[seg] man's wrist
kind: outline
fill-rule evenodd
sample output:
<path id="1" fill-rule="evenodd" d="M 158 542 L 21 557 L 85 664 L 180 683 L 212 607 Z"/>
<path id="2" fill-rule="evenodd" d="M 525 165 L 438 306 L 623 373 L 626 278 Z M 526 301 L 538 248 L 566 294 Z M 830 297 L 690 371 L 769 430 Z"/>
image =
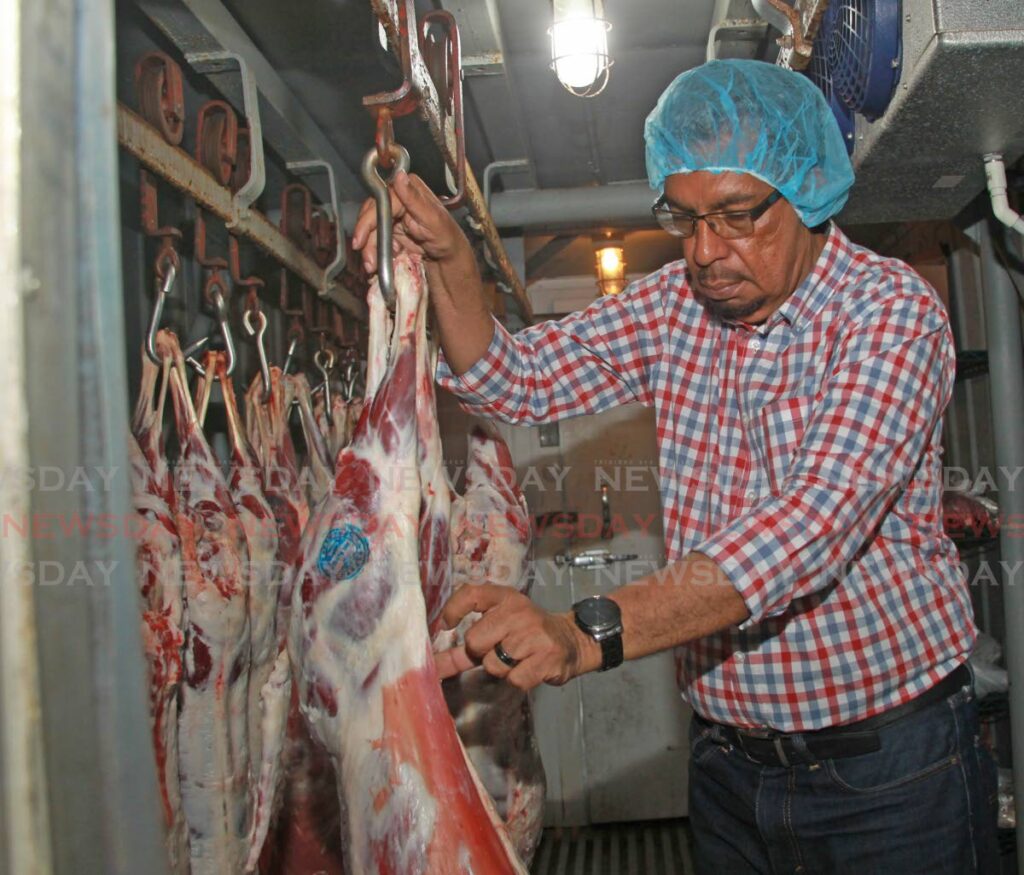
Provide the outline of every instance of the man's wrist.
<path id="1" fill-rule="evenodd" d="M 573 637 L 576 654 L 576 669 L 575 674 L 579 675 L 599 670 L 603 663 L 603 656 L 601 645 L 579 627 L 576 621 L 575 614 L 571 611 L 562 615 L 570 630 Z"/>

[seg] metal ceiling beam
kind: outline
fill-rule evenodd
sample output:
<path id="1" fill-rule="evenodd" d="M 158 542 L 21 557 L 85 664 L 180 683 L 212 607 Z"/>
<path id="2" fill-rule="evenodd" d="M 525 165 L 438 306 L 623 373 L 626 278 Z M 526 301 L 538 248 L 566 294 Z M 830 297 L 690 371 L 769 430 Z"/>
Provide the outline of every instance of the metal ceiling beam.
<path id="1" fill-rule="evenodd" d="M 320 158 L 333 166 L 341 199 L 363 201 L 366 191 L 361 179 L 337 152 L 328 138 L 241 26 L 219 0 L 135 0 L 140 9 L 186 57 L 221 51 L 230 51 L 242 56 L 253 73 L 260 95 L 260 111 L 264 138 L 287 163 Z M 237 73 L 212 73 L 206 77 L 240 113 L 244 114 L 241 85 Z M 323 203 L 331 203 L 330 193 L 325 179 L 313 179 L 307 183 Z"/>
<path id="2" fill-rule="evenodd" d="M 527 259 L 525 269 L 526 276 L 536 278 L 536 274 L 552 259 L 577 240 L 579 235 L 573 234 L 555 235 L 544 244 Z"/>

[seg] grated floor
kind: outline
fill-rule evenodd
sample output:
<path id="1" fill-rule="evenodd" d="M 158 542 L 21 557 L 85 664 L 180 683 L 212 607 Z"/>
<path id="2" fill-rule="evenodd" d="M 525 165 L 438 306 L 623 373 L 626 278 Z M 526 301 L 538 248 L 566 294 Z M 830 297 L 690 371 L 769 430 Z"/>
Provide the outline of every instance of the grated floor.
<path id="1" fill-rule="evenodd" d="M 532 875 L 693 875 L 695 870 L 691 859 L 689 829 L 685 820 L 673 820 L 602 825 L 567 829 L 546 829 L 532 866 Z"/>

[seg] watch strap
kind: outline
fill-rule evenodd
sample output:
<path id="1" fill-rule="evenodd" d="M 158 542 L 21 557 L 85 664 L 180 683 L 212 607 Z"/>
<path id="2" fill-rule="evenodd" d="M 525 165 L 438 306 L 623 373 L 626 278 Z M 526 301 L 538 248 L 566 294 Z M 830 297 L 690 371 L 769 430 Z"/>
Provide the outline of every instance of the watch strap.
<path id="1" fill-rule="evenodd" d="M 622 635 L 619 633 L 603 639 L 599 642 L 601 647 L 602 655 L 602 664 L 600 670 L 605 671 L 615 668 L 622 664 L 624 655 L 623 650 Z"/>

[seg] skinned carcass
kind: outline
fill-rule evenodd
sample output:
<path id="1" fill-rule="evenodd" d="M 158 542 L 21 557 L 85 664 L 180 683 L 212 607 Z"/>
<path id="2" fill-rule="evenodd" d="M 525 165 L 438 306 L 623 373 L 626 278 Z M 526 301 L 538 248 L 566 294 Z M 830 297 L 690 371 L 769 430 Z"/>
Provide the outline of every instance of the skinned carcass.
<path id="1" fill-rule="evenodd" d="M 168 855 L 173 873 L 187 875 L 189 868 L 188 840 L 179 783 L 178 766 L 178 697 L 182 674 L 184 609 L 180 541 L 174 513 L 174 492 L 162 441 L 163 415 L 169 382 L 170 360 L 160 368 L 144 354 L 141 387 L 128 439 L 133 505 L 137 516 L 136 541 L 136 565 L 142 603 L 142 629 L 148 676 L 151 728 L 162 808 L 167 833 Z"/>
<path id="2" fill-rule="evenodd" d="M 297 567 L 290 649 L 297 677 L 301 710 L 315 737 L 326 747 L 337 772 L 349 875 L 442 875 L 472 872 L 489 875 L 526 872 L 510 846 L 505 829 L 467 759 L 445 705 L 429 643 L 418 553 L 421 503 L 417 426 L 417 335 L 424 312 L 425 280 L 417 258 L 399 255 L 394 263 L 397 311 L 390 358 L 380 352 L 386 338 L 371 333 L 371 363 L 387 361 L 374 395 L 367 403 L 351 445 L 338 454 L 334 489 L 305 533 Z"/>
<path id="3" fill-rule="evenodd" d="M 184 667 L 179 724 L 179 768 L 184 811 L 189 830 L 191 870 L 194 875 L 218 875 L 243 869 L 249 826 L 248 688 L 250 651 L 248 594 L 244 578 L 248 557 L 244 533 L 227 485 L 198 420 L 188 389 L 183 355 L 175 335 L 161 330 L 156 337 L 157 354 L 172 361 L 169 379 L 180 451 L 176 475 L 177 497 L 176 518 L 181 545 L 187 612 Z"/>
<path id="4" fill-rule="evenodd" d="M 325 755 L 311 740 L 300 716 L 286 644 L 292 601 L 292 570 L 297 557 L 301 534 L 310 517 L 309 493 L 316 491 L 319 479 L 316 467 L 301 472 L 288 424 L 293 401 L 298 402 L 308 442 L 308 385 L 304 378 L 283 374 L 279 368 L 270 367 L 270 397 L 264 402 L 262 377 L 257 375 L 246 394 L 247 431 L 262 465 L 267 496 L 278 525 L 277 565 L 288 570 L 280 588 L 277 610 L 278 654 L 272 675 L 261 691 L 264 751 L 255 793 L 255 807 L 245 872 L 258 870 L 266 875 L 285 875 L 311 872 L 339 875 L 343 872 L 337 825 L 340 819 L 333 773 Z M 317 443 L 320 456 L 310 462 L 326 465 L 326 451 Z"/>
<path id="5" fill-rule="evenodd" d="M 324 392 L 319 392 L 314 403 L 314 414 L 319 429 L 325 440 L 332 463 L 336 457 L 341 448 L 347 444 L 350 438 L 348 404 L 344 398 L 337 392 L 332 392 L 330 399 L 330 417 L 328 415 Z"/>
<path id="6" fill-rule="evenodd" d="M 466 750 L 508 828 L 510 836 L 521 859 L 529 865 L 540 841 L 546 786 L 544 771 L 534 732 L 529 695 L 477 667 L 444 681 L 444 695 Z M 451 527 L 451 543 L 454 587 L 486 583 L 508 586 L 525 593 L 529 590 L 531 525 L 525 498 L 519 489 L 510 452 L 501 438 L 478 427 L 470 437 L 465 493 L 453 503 Z M 466 630 L 481 616 L 473 612 L 452 633 L 442 633 L 435 642 L 435 649 L 446 649 L 463 640 Z"/>
<path id="7" fill-rule="evenodd" d="M 418 319 L 416 341 L 416 423 L 418 443 L 418 462 L 421 499 L 419 527 L 419 552 L 420 574 L 430 632 L 435 634 L 440 626 L 440 613 L 452 591 L 452 576 L 450 534 L 450 519 L 452 511 L 451 491 L 443 465 L 443 451 L 437 414 L 434 375 L 436 367 L 436 345 L 428 344 L 426 317 Z"/>
<path id="8" fill-rule="evenodd" d="M 199 421 L 204 420 L 214 381 L 220 381 L 225 412 L 230 456 L 228 487 L 238 515 L 247 549 L 248 562 L 245 571 L 250 632 L 250 668 L 247 715 L 250 756 L 250 775 L 259 775 L 263 746 L 260 695 L 271 674 L 278 654 L 276 620 L 278 595 L 283 569 L 277 560 L 278 539 L 276 523 L 264 493 L 262 472 L 254 457 L 244 430 L 232 382 L 228 376 L 226 354 L 217 352 L 205 355 L 205 372 L 196 383 L 196 405 Z"/>

